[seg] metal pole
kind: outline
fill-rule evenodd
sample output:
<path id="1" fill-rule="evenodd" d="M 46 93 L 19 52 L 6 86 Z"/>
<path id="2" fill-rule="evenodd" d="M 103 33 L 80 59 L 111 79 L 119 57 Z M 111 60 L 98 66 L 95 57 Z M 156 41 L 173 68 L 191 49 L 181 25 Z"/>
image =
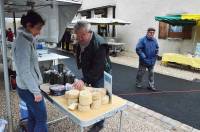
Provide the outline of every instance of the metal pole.
<path id="1" fill-rule="evenodd" d="M 16 21 L 15 12 L 13 12 L 13 20 L 14 32 L 16 38 Z"/>
<path id="2" fill-rule="evenodd" d="M 115 25 L 112 25 L 112 37 L 116 37 L 116 30 Z M 115 11 L 116 13 L 116 9 L 117 8 L 113 7 L 113 18 L 115 18 L 115 13 L 116 15 Z M 116 1 L 117 1 L 118 0 L 116 0 Z"/>
<path id="3" fill-rule="evenodd" d="M 82 126 L 80 126 L 80 132 L 84 132 L 84 127 Z"/>
<path id="4" fill-rule="evenodd" d="M 63 116 L 65 117 L 62 117 L 58 119 L 52 120 L 54 121 L 50 121 L 46 124 L 50 125 L 59 121 L 66 119 L 68 116 Z"/>
<path id="5" fill-rule="evenodd" d="M 193 46 L 193 52 L 192 50 L 193 53 L 191 54 L 195 54 L 196 47 L 195 44 L 196 40 L 197 28 L 196 30 L 197 26 L 194 26 L 194 31 L 195 29 L 194 33 L 193 44 L 194 48 Z"/>
<path id="6" fill-rule="evenodd" d="M 6 102 L 7 110 L 8 124 L 9 122 L 8 126 L 9 132 L 12 132 L 13 131 L 12 120 L 11 107 L 10 102 L 9 85 L 8 72 L 7 57 L 7 53 L 6 40 L 5 27 L 5 23 L 4 8 L 4 0 L 1 0 L 0 3 L 0 13 L 1 19 L 0 17 L 1 24 L 2 40 L 3 57 L 3 62 L 4 74 L 5 86 Z"/>
<path id="7" fill-rule="evenodd" d="M 119 125 L 118 132 L 122 132 L 122 121 L 123 111 L 121 111 L 120 114 L 120 121 Z"/>

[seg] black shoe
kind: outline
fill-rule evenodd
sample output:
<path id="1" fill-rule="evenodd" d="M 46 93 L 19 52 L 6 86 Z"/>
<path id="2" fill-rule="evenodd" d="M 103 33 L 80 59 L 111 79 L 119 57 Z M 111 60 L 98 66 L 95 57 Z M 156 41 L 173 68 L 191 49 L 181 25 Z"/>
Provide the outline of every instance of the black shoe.
<path id="1" fill-rule="evenodd" d="M 102 128 L 103 130 L 103 125 L 99 126 L 101 125 L 93 125 L 92 128 L 89 129 L 88 132 L 99 132 Z"/>
<path id="2" fill-rule="evenodd" d="M 154 87 L 147 87 L 147 89 L 148 89 L 155 92 L 155 91 L 159 91 Z"/>
<path id="3" fill-rule="evenodd" d="M 19 131 L 20 132 L 28 132 L 28 119 L 26 118 L 22 119 L 19 121 L 19 127 L 18 125 L 19 129 L 18 127 Z"/>

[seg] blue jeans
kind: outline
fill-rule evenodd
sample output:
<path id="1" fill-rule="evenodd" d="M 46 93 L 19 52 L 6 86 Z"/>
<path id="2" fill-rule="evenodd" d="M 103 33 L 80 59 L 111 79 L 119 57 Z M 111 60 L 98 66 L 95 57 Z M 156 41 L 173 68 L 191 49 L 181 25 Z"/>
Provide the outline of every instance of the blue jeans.
<path id="1" fill-rule="evenodd" d="M 34 100 L 34 96 L 29 90 L 25 90 L 18 88 L 17 87 L 18 94 L 21 99 L 26 103 L 28 110 L 28 132 L 48 132 L 47 127 L 47 115 L 45 103 L 43 98 L 40 102 L 35 102 Z"/>

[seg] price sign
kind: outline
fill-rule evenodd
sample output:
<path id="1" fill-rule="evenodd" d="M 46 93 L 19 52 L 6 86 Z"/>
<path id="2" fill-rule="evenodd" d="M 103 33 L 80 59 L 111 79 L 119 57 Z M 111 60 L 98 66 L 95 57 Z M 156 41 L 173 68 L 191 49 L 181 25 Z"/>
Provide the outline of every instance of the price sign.
<path id="1" fill-rule="evenodd" d="M 106 88 L 108 92 L 109 98 L 111 99 L 109 99 L 111 104 L 112 100 L 112 75 L 104 71 L 104 88 Z"/>

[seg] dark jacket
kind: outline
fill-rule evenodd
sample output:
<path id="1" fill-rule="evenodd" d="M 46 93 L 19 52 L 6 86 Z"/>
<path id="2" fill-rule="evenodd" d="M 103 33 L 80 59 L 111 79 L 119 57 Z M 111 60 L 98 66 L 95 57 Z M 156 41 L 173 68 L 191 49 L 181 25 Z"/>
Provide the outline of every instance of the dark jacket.
<path id="1" fill-rule="evenodd" d="M 141 38 L 138 43 L 136 47 L 136 53 L 138 54 L 140 62 L 141 63 L 145 64 L 147 66 L 154 66 L 156 61 L 157 53 L 158 55 L 159 47 L 157 41 L 155 38 L 148 38 L 146 35 L 145 37 Z"/>
<path id="2" fill-rule="evenodd" d="M 111 64 L 109 56 L 109 51 L 108 46 L 105 41 L 102 37 L 95 33 L 93 33 L 92 38 L 89 44 L 84 50 L 81 54 L 81 48 L 79 44 L 78 43 L 77 52 L 77 63 L 78 69 L 82 69 L 83 76 L 83 80 L 84 82 L 92 85 L 94 84 L 102 78 L 103 78 L 104 71 L 110 72 L 111 68 Z"/>

